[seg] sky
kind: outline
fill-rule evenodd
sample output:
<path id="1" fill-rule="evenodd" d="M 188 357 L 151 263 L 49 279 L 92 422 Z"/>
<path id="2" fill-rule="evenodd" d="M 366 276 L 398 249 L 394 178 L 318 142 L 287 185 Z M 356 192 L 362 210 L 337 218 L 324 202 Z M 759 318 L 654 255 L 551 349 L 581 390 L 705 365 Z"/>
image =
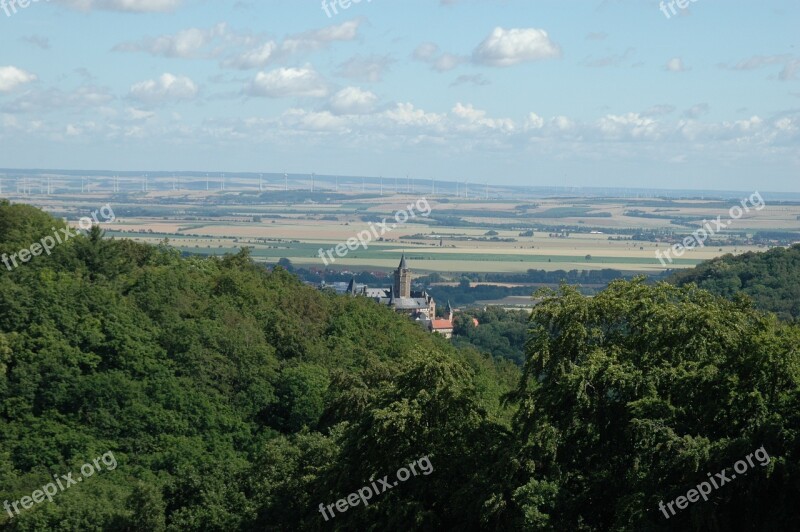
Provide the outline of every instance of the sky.
<path id="1" fill-rule="evenodd" d="M 318 173 L 330 175 L 405 176 L 515 185 L 800 191 L 800 3 L 795 0 L 684 0 L 662 3 L 656 0 L 331 0 L 46 0 L 10 3 L 0 0 L 0 167 L 17 168 Z"/>

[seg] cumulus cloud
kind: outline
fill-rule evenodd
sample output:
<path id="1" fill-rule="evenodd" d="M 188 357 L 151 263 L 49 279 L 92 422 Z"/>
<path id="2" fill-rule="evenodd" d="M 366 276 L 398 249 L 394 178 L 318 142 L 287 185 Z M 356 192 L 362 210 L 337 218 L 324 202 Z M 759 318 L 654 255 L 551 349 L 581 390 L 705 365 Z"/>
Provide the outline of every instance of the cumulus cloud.
<path id="1" fill-rule="evenodd" d="M 543 128 L 545 124 L 544 119 L 534 112 L 530 112 L 523 122 L 523 129 L 527 131 L 528 130 L 538 130 Z"/>
<path id="2" fill-rule="evenodd" d="M 182 5 L 183 0 L 57 0 L 57 2 L 71 8 L 83 11 L 102 10 L 137 13 L 164 12 L 169 12 L 173 11 Z"/>
<path id="3" fill-rule="evenodd" d="M 222 62 L 223 67 L 243 70 L 255 68 L 262 68 L 268 65 L 285 61 L 295 55 L 312 52 L 326 48 L 335 42 L 343 42 L 356 40 L 361 20 L 353 20 L 336 25 L 288 36 L 280 43 L 273 39 L 255 39 L 251 37 L 240 36 L 238 40 L 247 42 L 247 48 L 231 55 Z"/>
<path id="4" fill-rule="evenodd" d="M 392 108 L 384 112 L 384 117 L 393 123 L 408 126 L 428 127 L 441 125 L 445 119 L 445 115 L 434 113 L 429 113 L 421 109 L 416 108 L 412 103 L 405 102 L 403 103 L 398 103 Z"/>
<path id="5" fill-rule="evenodd" d="M 337 114 L 367 114 L 373 110 L 378 100 L 377 96 L 372 92 L 363 90 L 357 87 L 346 87 L 333 95 L 330 100 L 329 106 L 332 111 Z"/>
<path id="6" fill-rule="evenodd" d="M 278 45 L 273 41 L 268 41 L 234 56 L 225 59 L 222 63 L 222 67 L 244 70 L 264 67 L 277 59 Z"/>
<path id="7" fill-rule="evenodd" d="M 227 31 L 227 24 L 221 23 L 209 29 L 191 28 L 169 35 L 164 35 L 135 42 L 122 43 L 115 46 L 112 51 L 131 52 L 145 52 L 155 56 L 175 58 L 193 58 L 199 56 L 201 50 L 217 38 L 225 35 Z"/>
<path id="8" fill-rule="evenodd" d="M 53 111 L 59 111 L 71 108 L 76 109 L 99 109 L 113 101 L 114 97 L 108 88 L 91 85 L 83 85 L 71 91 L 65 91 L 59 88 L 54 88 L 30 91 L 11 102 L 3 106 L 3 111 L 10 113 L 43 113 Z"/>
<path id="9" fill-rule="evenodd" d="M 778 76 L 778 80 L 785 81 L 796 80 L 800 74 L 800 58 L 787 54 L 771 55 L 766 56 L 762 55 L 755 56 L 745 59 L 735 65 L 730 69 L 743 71 L 760 69 L 764 67 L 775 65 L 780 65 L 783 67 Z"/>
<path id="10" fill-rule="evenodd" d="M 495 119 L 488 117 L 488 113 L 484 110 L 475 109 L 473 105 L 469 104 L 465 105 L 459 102 L 454 107 L 451 112 L 456 117 L 464 123 L 468 124 L 473 129 L 487 128 L 490 129 L 498 129 L 508 131 L 512 131 L 516 128 L 512 119 Z"/>
<path id="11" fill-rule="evenodd" d="M 329 26 L 321 29 L 301 33 L 286 38 L 282 44 L 282 49 L 285 53 L 289 54 L 312 51 L 327 47 L 331 43 L 339 41 L 351 41 L 356 39 L 358 35 L 358 30 L 361 23 L 360 19 L 343 22 L 342 24 Z"/>
<path id="12" fill-rule="evenodd" d="M 4 66 L 0 68 L 0 93 L 7 93 L 12 91 L 20 86 L 33 81 L 37 79 L 36 75 L 21 69 L 14 66 Z"/>
<path id="13" fill-rule="evenodd" d="M 280 118 L 280 125 L 293 131 L 302 130 L 314 132 L 336 132 L 341 133 L 347 129 L 347 121 L 340 117 L 336 116 L 328 111 L 317 112 L 294 108 L 286 111 Z"/>
<path id="14" fill-rule="evenodd" d="M 242 70 L 265 67 L 270 64 L 284 62 L 295 55 L 323 49 L 335 42 L 353 40 L 357 38 L 361 20 L 353 20 L 319 29 L 288 36 L 281 42 L 262 36 L 255 36 L 248 32 L 238 32 L 232 29 L 225 23 L 220 23 L 208 28 L 188 28 L 173 34 L 167 34 L 119 44 L 112 49 L 119 52 L 141 52 L 160 57 L 188 59 L 200 58 L 225 57 L 221 62 L 222 67 Z"/>
<path id="15" fill-rule="evenodd" d="M 655 139 L 658 134 L 658 124 L 655 119 L 641 115 L 638 113 L 628 113 L 623 115 L 616 115 L 610 114 L 598 120 L 597 127 L 604 136 L 609 139 L 618 139 L 626 137 L 637 138 L 648 138 Z"/>
<path id="16" fill-rule="evenodd" d="M 664 69 L 670 72 L 683 72 L 689 69 L 683 64 L 682 58 L 676 57 L 669 60 L 665 65 Z"/>
<path id="17" fill-rule="evenodd" d="M 440 53 L 439 48 L 436 44 L 428 42 L 422 44 L 416 48 L 411 57 L 418 61 L 424 62 L 430 65 L 432 69 L 438 72 L 445 72 L 453 69 L 463 63 L 467 62 L 468 58 L 448 53 Z"/>
<path id="18" fill-rule="evenodd" d="M 545 30 L 536 28 L 508 29 L 497 27 L 492 32 L 473 52 L 473 61 L 482 65 L 497 67 L 506 67 L 528 62 L 561 57 L 561 48 L 552 41 Z"/>
<path id="19" fill-rule="evenodd" d="M 328 95 L 328 87 L 323 77 L 310 66 L 299 68 L 281 68 L 266 72 L 259 72 L 245 89 L 245 93 L 251 96 L 258 97 L 280 98 L 285 97 L 304 97 L 321 98 Z"/>
<path id="20" fill-rule="evenodd" d="M 384 75 L 389 69 L 394 60 L 387 56 L 374 55 L 366 57 L 355 56 L 339 64 L 335 73 L 336 76 L 364 82 L 378 82 L 382 80 Z"/>
<path id="21" fill-rule="evenodd" d="M 170 102 L 188 101 L 194 99 L 198 92 L 198 88 L 194 82 L 189 78 L 184 76 L 177 76 L 169 73 L 165 73 L 156 79 L 146 80 L 132 85 L 129 92 L 129 96 L 133 99 L 148 104 L 160 104 Z"/>

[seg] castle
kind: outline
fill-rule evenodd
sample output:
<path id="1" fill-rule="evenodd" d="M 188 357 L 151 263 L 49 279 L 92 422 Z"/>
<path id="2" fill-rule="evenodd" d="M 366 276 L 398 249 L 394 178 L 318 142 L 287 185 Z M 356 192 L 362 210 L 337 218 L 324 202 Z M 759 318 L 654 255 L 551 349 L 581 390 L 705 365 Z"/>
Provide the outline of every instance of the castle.
<path id="1" fill-rule="evenodd" d="M 448 338 L 452 337 L 453 327 L 453 311 L 448 301 L 446 309 L 446 317 L 442 319 L 436 319 L 436 303 L 433 297 L 423 290 L 411 290 L 412 273 L 403 254 L 399 265 L 394 274 L 394 281 L 392 286 L 388 288 L 375 289 L 364 287 L 358 289 L 353 278 L 348 286 L 347 293 L 355 296 L 360 295 L 372 298 L 378 303 L 389 307 L 400 313 L 406 314 L 412 319 L 418 322 L 432 332 L 438 332 Z"/>

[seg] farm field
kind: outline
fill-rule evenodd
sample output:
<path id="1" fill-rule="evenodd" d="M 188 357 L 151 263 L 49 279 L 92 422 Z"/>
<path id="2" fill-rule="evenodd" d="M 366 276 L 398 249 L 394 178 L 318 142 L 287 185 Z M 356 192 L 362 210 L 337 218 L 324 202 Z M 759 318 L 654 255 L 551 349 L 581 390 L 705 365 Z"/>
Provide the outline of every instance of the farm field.
<path id="1" fill-rule="evenodd" d="M 273 263 L 282 258 L 307 268 L 325 268 L 319 250 L 329 250 L 371 228 L 369 223 L 387 219 L 395 225 L 382 236 L 330 263 L 327 267 L 355 271 L 391 270 L 404 252 L 417 275 L 434 272 L 457 278 L 460 273 L 514 273 L 535 269 L 548 271 L 615 269 L 631 273 L 658 273 L 667 269 L 689 268 L 723 254 L 762 250 L 769 246 L 752 238 L 761 232 L 775 232 L 800 235 L 800 202 L 770 201 L 761 209 L 752 208 L 735 221 L 729 218 L 730 207 L 741 203 L 735 199 L 575 198 L 568 197 L 464 199 L 451 196 L 373 195 L 318 193 L 308 195 L 296 190 L 290 202 L 279 193 L 221 192 L 163 190 L 137 194 L 89 194 L 66 196 L 33 196 L 12 199 L 31 202 L 73 222 L 107 202 L 116 212 L 115 222 L 103 225 L 109 236 L 154 243 L 166 242 L 183 252 L 210 255 L 234 253 L 246 245 L 257 262 Z M 704 245 L 662 264 L 655 252 L 663 252 L 709 220 L 718 218 L 731 224 Z M 394 224 L 393 215 L 401 211 L 415 211 L 407 223 Z"/>

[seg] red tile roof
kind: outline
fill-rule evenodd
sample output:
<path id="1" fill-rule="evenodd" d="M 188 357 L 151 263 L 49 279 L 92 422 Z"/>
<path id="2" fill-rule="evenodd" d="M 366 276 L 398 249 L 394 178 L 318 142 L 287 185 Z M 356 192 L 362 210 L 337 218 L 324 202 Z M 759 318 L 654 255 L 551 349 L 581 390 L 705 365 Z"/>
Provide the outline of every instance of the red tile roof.
<path id="1" fill-rule="evenodd" d="M 435 319 L 432 323 L 432 329 L 452 329 L 454 324 L 450 320 L 442 319 Z"/>

